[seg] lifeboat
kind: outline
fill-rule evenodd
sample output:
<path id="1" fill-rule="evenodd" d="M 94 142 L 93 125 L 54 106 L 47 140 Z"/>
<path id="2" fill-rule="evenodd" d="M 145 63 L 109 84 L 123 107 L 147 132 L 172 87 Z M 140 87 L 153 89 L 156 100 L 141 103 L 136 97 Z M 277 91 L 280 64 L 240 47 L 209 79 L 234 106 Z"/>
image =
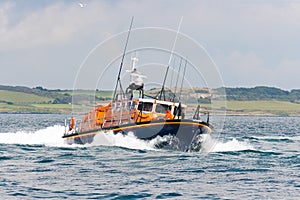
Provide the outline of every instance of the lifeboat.
<path id="1" fill-rule="evenodd" d="M 106 105 L 100 106 L 96 106 L 84 114 L 79 121 L 72 118 L 70 124 L 70 128 L 66 127 L 63 137 L 67 144 L 87 144 L 92 143 L 97 134 L 105 134 L 109 132 L 126 135 L 132 132 L 138 139 L 145 140 L 151 140 L 157 137 L 166 137 L 170 138 L 171 142 L 157 145 L 158 147 L 174 149 L 184 151 L 189 151 L 199 147 L 203 134 L 209 134 L 211 130 L 209 122 L 209 112 L 203 113 L 206 115 L 205 120 L 201 120 L 200 113 L 200 106 L 198 106 L 193 117 L 187 117 L 188 106 L 180 101 L 180 98 L 166 98 L 164 85 L 168 73 L 167 69 L 161 90 L 156 96 L 149 96 L 144 94 L 144 86 L 143 79 L 146 77 L 139 72 L 136 67 L 137 58 L 133 57 L 130 71 L 130 82 L 125 92 L 116 92 L 121 90 L 117 90 L 118 84 L 121 88 L 120 76 L 131 27 L 130 27 L 118 75 L 115 89 L 112 97 L 112 101 Z M 169 143 L 177 145 L 170 147 Z"/>
<path id="2" fill-rule="evenodd" d="M 203 134 L 209 134 L 211 130 L 209 123 L 209 113 L 205 113 L 207 121 L 202 121 L 200 118 L 200 105 L 197 109 L 194 116 L 190 119 L 186 117 L 187 105 L 180 102 L 170 100 L 168 101 L 158 95 L 154 97 L 144 95 L 144 84 L 140 79 L 142 75 L 137 76 L 138 73 L 136 69 L 131 70 L 131 77 L 133 80 L 126 90 L 126 93 L 122 93 L 116 94 L 115 99 L 106 105 L 95 107 L 83 115 L 81 119 L 74 124 L 74 119 L 73 117 L 70 123 L 70 129 L 66 128 L 66 132 L 63 136 L 67 144 L 87 144 L 93 142 L 95 135 L 100 134 L 104 134 L 109 131 L 111 131 L 115 134 L 121 134 L 126 135 L 129 133 L 133 133 L 138 139 L 149 140 L 159 137 L 171 137 L 176 143 L 176 149 L 185 151 L 189 151 L 197 145 L 200 139 Z M 138 96 L 134 98 L 134 91 L 138 91 Z M 136 60 L 135 58 L 131 60 Z"/>

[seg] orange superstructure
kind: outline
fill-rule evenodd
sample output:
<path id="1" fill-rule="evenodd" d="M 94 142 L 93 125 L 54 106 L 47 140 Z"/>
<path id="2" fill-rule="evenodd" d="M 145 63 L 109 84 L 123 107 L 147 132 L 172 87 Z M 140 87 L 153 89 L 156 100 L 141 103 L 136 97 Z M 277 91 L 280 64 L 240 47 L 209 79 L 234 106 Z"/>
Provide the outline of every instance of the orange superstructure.
<path id="1" fill-rule="evenodd" d="M 96 129 L 107 128 L 122 125 L 122 124 L 135 123 L 153 121 L 161 119 L 167 119 L 165 120 L 175 119 L 173 114 L 178 107 L 178 105 L 168 101 L 164 101 L 153 99 L 145 99 L 141 98 L 134 100 L 121 100 L 113 102 L 103 106 L 99 106 L 91 110 L 83 116 L 81 121 L 80 128 L 80 132 L 88 131 Z M 186 108 L 185 104 L 182 109 Z"/>

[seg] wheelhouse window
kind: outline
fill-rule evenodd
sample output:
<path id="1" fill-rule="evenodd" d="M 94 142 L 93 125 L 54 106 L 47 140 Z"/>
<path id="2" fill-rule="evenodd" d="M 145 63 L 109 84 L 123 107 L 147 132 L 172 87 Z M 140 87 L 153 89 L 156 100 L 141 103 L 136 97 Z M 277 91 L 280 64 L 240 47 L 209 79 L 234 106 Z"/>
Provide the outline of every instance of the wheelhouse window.
<path id="1" fill-rule="evenodd" d="M 153 107 L 153 103 L 149 102 L 139 102 L 138 106 L 138 110 L 147 111 L 147 112 L 151 112 Z"/>
<path id="2" fill-rule="evenodd" d="M 154 110 L 158 113 L 162 113 L 165 114 L 167 110 L 171 110 L 171 106 L 170 105 L 158 104 L 156 106 L 156 110 Z"/>

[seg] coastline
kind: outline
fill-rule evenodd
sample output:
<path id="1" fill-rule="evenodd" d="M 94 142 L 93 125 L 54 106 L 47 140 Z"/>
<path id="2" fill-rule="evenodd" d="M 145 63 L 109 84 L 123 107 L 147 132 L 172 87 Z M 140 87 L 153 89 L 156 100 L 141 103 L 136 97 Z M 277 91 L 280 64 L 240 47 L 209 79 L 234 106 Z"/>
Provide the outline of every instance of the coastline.
<path id="1" fill-rule="evenodd" d="M 234 116 L 241 116 L 241 117 L 245 116 L 249 116 L 270 117 L 300 117 L 300 112 L 292 111 L 281 112 L 283 111 L 281 110 L 276 110 L 270 111 L 262 110 L 253 112 L 252 110 L 251 112 L 243 111 L 244 112 L 239 111 L 227 110 L 228 111 L 218 113 L 218 111 L 214 112 L 215 115 L 219 115 Z M 42 108 L 42 107 L 38 109 L 39 110 L 33 109 L 31 110 L 27 108 L 13 110 L 13 109 L 6 110 L 8 109 L 2 109 L 0 106 L 0 114 L 64 114 L 64 115 L 68 114 L 72 114 L 72 110 L 71 108 L 57 109 L 51 108 L 53 109 L 46 108 L 48 107 Z"/>
<path id="2" fill-rule="evenodd" d="M 193 95 L 190 95 L 189 89 L 184 89 L 183 91 L 186 97 L 186 101 L 189 101 L 189 97 L 197 99 L 200 104 L 203 111 L 209 111 L 213 108 L 215 114 L 223 114 L 226 109 L 226 115 L 231 116 L 300 116 L 300 89 L 294 89 L 290 91 L 286 91 L 276 88 L 262 86 L 258 86 L 254 88 L 225 88 L 226 92 L 226 102 L 223 101 L 216 96 L 212 102 L 210 98 L 202 98 L 203 95 L 207 95 L 210 91 L 206 88 L 194 88 Z M 105 104 L 111 100 L 112 92 L 111 90 L 98 90 L 94 91 L 90 90 L 74 90 L 63 90 L 59 89 L 55 90 L 50 90 L 40 87 L 31 88 L 22 86 L 6 86 L 0 85 L 0 113 L 13 114 L 71 114 L 73 109 L 88 110 L 91 106 L 90 99 L 94 99 L 97 104 Z M 195 111 L 194 109 L 199 105 L 193 101 L 189 106 L 189 114 L 193 115 Z M 148 91 L 150 96 L 156 95 L 159 89 L 155 88 Z M 72 104 L 74 96 L 81 101 L 74 104 Z"/>

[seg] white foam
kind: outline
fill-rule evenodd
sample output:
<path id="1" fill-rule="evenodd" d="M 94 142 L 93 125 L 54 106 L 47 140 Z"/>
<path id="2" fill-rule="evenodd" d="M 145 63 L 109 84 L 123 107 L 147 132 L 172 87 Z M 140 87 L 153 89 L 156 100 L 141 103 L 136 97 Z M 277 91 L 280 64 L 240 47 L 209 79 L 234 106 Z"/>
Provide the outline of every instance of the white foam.
<path id="1" fill-rule="evenodd" d="M 64 126 L 54 125 L 56 126 L 52 126 L 32 132 L 19 131 L 14 133 L 0 133 L 0 143 L 9 144 L 25 144 L 36 145 L 57 146 L 65 146 L 64 141 L 62 137 L 62 135 L 64 132 Z"/>
<path id="2" fill-rule="evenodd" d="M 141 140 L 135 137 L 136 136 L 132 133 L 126 134 L 128 135 L 119 134 L 115 134 L 111 131 L 105 133 L 103 132 L 98 133 L 94 138 L 94 141 L 89 145 L 96 146 L 100 146 L 98 145 L 107 146 L 115 146 L 128 148 L 133 149 L 152 150 L 154 150 L 154 145 L 150 142 L 152 141 L 147 141 Z"/>
<path id="3" fill-rule="evenodd" d="M 155 150 L 155 145 L 160 142 L 161 142 L 167 139 L 162 137 L 157 137 L 149 141 L 141 140 L 135 137 L 133 133 L 130 133 L 126 135 L 120 134 L 114 134 L 112 131 L 104 133 L 105 132 L 100 132 L 95 136 L 94 140 L 91 144 L 81 145 L 69 145 L 65 143 L 62 137 L 65 128 L 64 126 L 55 125 L 46 128 L 31 132 L 20 131 L 13 133 L 0 133 L 0 143 L 5 144 L 18 144 L 41 145 L 59 147 L 77 147 L 100 146 L 114 146 L 123 147 L 131 149 L 151 150 Z M 202 147 L 201 152 L 215 152 L 238 151 L 246 150 L 250 149 L 253 150 L 252 145 L 247 142 L 243 141 L 239 141 L 234 138 L 232 140 L 224 142 L 218 140 L 211 137 L 211 135 L 203 135 L 203 143 Z"/>
<path id="4" fill-rule="evenodd" d="M 232 140 L 224 142 L 217 139 L 212 138 L 210 135 L 205 135 L 203 142 L 202 149 L 201 151 L 210 153 L 211 152 L 222 152 L 237 151 L 250 150 L 254 150 L 254 148 L 249 142 L 243 141 L 238 141 L 236 138 L 232 138 Z"/>
<path id="5" fill-rule="evenodd" d="M 71 145 L 66 144 L 62 136 L 65 130 L 64 126 L 54 125 L 56 126 L 51 126 L 46 128 L 30 132 L 20 131 L 13 133 L 0 133 L 0 143 L 5 144 L 18 144 L 41 145 L 59 147 L 79 147 L 98 146 L 102 145 L 103 146 L 118 146 L 133 149 L 154 150 L 154 143 L 150 141 L 144 141 L 136 138 L 133 133 L 129 133 L 129 134 L 125 136 L 121 134 L 114 134 L 112 131 L 104 133 L 105 132 L 100 132 L 95 136 L 94 141 L 90 144 L 83 145 L 79 145 L 75 144 Z"/>

